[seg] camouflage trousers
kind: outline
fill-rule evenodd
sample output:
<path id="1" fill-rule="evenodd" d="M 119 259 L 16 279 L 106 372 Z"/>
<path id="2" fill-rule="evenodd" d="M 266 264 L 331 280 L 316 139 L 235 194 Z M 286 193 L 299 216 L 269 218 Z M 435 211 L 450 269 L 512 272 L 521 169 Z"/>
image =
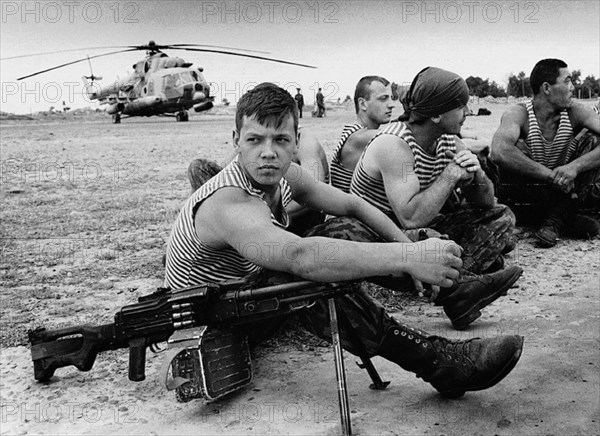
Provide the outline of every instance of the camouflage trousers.
<path id="1" fill-rule="evenodd" d="M 474 209 L 463 209 L 456 212 L 439 215 L 428 225 L 439 233 L 446 234 L 452 240 L 462 247 L 463 251 L 462 255 L 463 265 L 461 273 L 469 272 L 476 274 L 481 274 L 488 270 L 498 257 L 513 250 L 516 244 L 516 240 L 513 234 L 515 223 L 515 217 L 509 207 L 504 205 L 498 205 L 488 210 Z"/>
<path id="2" fill-rule="evenodd" d="M 550 184 L 542 181 L 506 170 L 501 168 L 499 172 L 499 180 L 496 184 L 496 190 L 499 200 L 503 203 L 509 205 L 514 212 L 519 223 L 537 225 L 544 219 L 555 206 L 569 204 L 584 213 L 600 213 L 600 168 L 593 169 L 580 174 L 576 179 L 573 193 L 565 194 Z M 600 146 L 600 136 L 587 132 L 582 135 L 574 159 L 586 154 Z M 526 148 L 521 150 L 527 152 Z"/>

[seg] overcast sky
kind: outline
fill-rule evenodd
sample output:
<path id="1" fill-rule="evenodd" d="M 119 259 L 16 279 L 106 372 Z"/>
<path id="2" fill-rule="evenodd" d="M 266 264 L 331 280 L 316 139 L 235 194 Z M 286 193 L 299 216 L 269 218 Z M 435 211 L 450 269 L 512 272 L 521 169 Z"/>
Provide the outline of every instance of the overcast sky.
<path id="1" fill-rule="evenodd" d="M 505 87 L 509 73 L 530 72 L 534 64 L 542 58 L 555 57 L 565 60 L 572 69 L 581 69 L 584 77 L 588 75 L 600 76 L 600 1 L 459 1 L 455 2 L 389 1 L 272 1 L 230 2 L 216 1 L 190 2 L 84 1 L 37 2 L 3 1 L 0 32 L 2 99 L 2 111 L 25 113 L 61 106 L 64 99 L 70 107 L 96 106 L 82 98 L 82 75 L 89 75 L 89 66 L 84 62 L 18 82 L 17 77 L 84 57 L 113 50 L 88 50 L 14 59 L 3 58 L 53 51 L 102 46 L 141 45 L 153 40 L 160 44 L 192 43 L 226 46 L 266 51 L 273 57 L 318 66 L 314 70 L 222 55 L 176 51 L 165 51 L 204 68 L 206 79 L 212 83 L 218 101 L 225 96 L 233 102 L 254 83 L 270 81 L 292 88 L 300 84 L 308 102 L 313 104 L 316 87 L 322 87 L 327 98 L 335 100 L 352 94 L 357 80 L 364 75 L 377 74 L 399 83 L 409 83 L 417 72 L 430 64 L 456 72 L 465 78 L 471 75 L 494 80 Z M 144 52 L 123 54 L 92 60 L 94 74 L 104 76 L 104 84 L 131 73 L 131 65 L 144 57 Z"/>

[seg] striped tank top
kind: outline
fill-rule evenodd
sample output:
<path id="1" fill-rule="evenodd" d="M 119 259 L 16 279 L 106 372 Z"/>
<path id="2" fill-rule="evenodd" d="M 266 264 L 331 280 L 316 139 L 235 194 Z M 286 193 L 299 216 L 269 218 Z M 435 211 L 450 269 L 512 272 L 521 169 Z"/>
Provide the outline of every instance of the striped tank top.
<path id="1" fill-rule="evenodd" d="M 250 195 L 264 200 L 264 192 L 254 188 L 238 163 L 237 158 L 195 192 L 186 202 L 182 208 L 173 226 L 167 246 L 166 264 L 164 286 L 175 290 L 203 283 L 217 283 L 234 279 L 249 278 L 259 273 L 263 268 L 245 259 L 240 252 L 244 252 L 244 247 L 229 247 L 225 249 L 215 249 L 206 245 L 198 238 L 194 224 L 195 212 L 204 200 L 220 189 L 226 187 L 236 187 L 242 189 Z M 271 213 L 271 221 L 279 227 L 286 228 L 290 222 L 284 208 L 291 200 L 291 190 L 286 180 L 282 179 L 280 183 L 281 195 L 280 214 L 281 222 Z M 261 250 L 257 243 L 256 247 L 247 247 L 248 250 Z M 239 217 L 241 222 L 244 217 Z"/>
<path id="2" fill-rule="evenodd" d="M 456 144 L 453 135 L 443 135 L 437 140 L 435 156 L 430 155 L 423 150 L 416 141 L 410 129 L 403 122 L 396 122 L 388 125 L 371 140 L 365 149 L 358 164 L 353 177 L 351 187 L 351 193 L 359 196 L 388 215 L 394 216 L 393 210 L 386 194 L 383 181 L 368 174 L 363 167 L 362 160 L 366 151 L 372 142 L 380 136 L 386 134 L 398 136 L 408 144 L 414 156 L 414 171 L 419 180 L 421 192 L 432 184 L 451 161 L 444 153 L 448 150 L 456 154 Z"/>
<path id="3" fill-rule="evenodd" d="M 362 129 L 366 128 L 358 123 L 356 124 L 350 124 L 344 126 L 341 136 L 331 162 L 330 165 L 330 171 L 331 185 L 347 193 L 350 193 L 350 187 L 353 175 L 353 171 L 346 168 L 341 162 L 341 158 L 342 150 L 348 138 L 354 133 Z"/>
<path id="4" fill-rule="evenodd" d="M 565 109 L 561 112 L 561 116 L 556 134 L 553 140 L 549 141 L 543 136 L 533 109 L 533 102 L 531 100 L 525 105 L 528 112 L 528 134 L 525 140 L 532 159 L 550 169 L 554 169 L 559 166 L 564 165 L 571 161 L 577 150 L 578 141 L 574 139 L 574 134 L 567 110 Z"/>

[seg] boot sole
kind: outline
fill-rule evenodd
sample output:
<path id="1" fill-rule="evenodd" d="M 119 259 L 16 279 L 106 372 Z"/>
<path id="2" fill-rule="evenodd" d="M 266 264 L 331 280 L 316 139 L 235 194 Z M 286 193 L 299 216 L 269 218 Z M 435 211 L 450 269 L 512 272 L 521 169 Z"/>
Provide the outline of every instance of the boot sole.
<path id="1" fill-rule="evenodd" d="M 537 233 L 535 233 L 534 237 L 536 238 L 537 244 L 539 247 L 544 248 L 551 248 L 555 246 L 559 240 L 555 239 L 548 239 Z"/>
<path id="2" fill-rule="evenodd" d="M 461 330 L 467 328 L 470 324 L 481 316 L 481 309 L 492 303 L 504 294 L 505 295 L 510 287 L 519 279 L 524 270 L 520 269 L 514 273 L 506 283 L 489 296 L 479 301 L 475 304 L 464 314 L 452 320 L 451 320 L 453 327 L 457 330 Z"/>
<path id="3" fill-rule="evenodd" d="M 515 352 L 512 357 L 502 369 L 487 383 L 483 385 L 475 387 L 470 388 L 469 391 L 476 391 L 488 389 L 498 383 L 509 374 L 516 365 L 521 357 L 524 339 L 525 338 L 521 337 L 520 346 Z M 458 398 L 463 396 L 466 391 L 438 391 L 441 395 L 447 398 Z"/>

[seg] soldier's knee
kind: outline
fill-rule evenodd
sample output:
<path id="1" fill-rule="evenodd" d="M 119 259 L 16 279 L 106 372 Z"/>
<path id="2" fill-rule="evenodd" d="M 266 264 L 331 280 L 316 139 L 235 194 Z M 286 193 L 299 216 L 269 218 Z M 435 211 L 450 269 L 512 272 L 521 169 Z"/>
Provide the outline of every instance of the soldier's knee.
<path id="1" fill-rule="evenodd" d="M 305 237 L 316 236 L 320 236 L 338 239 L 349 240 L 359 242 L 373 242 L 382 240 L 373 230 L 358 220 L 353 218 L 345 217 L 337 217 L 326 221 L 310 230 L 305 235 Z"/>
<path id="2" fill-rule="evenodd" d="M 221 171 L 221 167 L 214 161 L 200 158 L 201 159 L 196 159 L 191 162 L 188 168 L 188 177 L 193 191 L 195 191 L 210 179 Z"/>
<path id="3" fill-rule="evenodd" d="M 516 224 L 516 217 L 514 213 L 509 206 L 503 204 L 499 204 L 494 208 L 497 212 L 497 220 L 505 221 L 512 228 L 514 228 Z"/>

